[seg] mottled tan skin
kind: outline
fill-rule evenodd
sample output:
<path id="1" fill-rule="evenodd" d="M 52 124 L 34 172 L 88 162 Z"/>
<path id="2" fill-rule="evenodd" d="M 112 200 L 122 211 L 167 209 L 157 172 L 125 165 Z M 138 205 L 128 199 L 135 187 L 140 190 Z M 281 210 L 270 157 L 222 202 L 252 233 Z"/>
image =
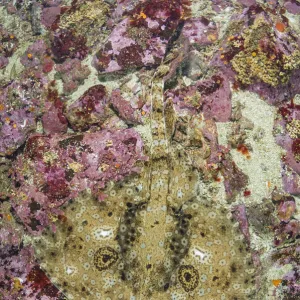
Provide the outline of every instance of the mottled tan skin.
<path id="1" fill-rule="evenodd" d="M 164 89 L 163 68 L 157 71 L 153 77 L 150 94 L 152 107 L 151 122 L 152 141 L 149 162 L 145 163 L 140 174 L 129 178 L 124 182 L 109 185 L 106 190 L 108 197 L 104 202 L 99 203 L 86 193 L 64 208 L 67 220 L 57 224 L 57 231 L 54 235 L 49 232 L 34 241 L 37 256 L 40 260 L 43 268 L 54 283 L 58 285 L 68 299 L 154 299 L 212 299 L 256 299 L 253 295 L 254 281 L 254 269 L 249 251 L 237 224 L 232 218 L 228 210 L 217 205 L 216 199 L 201 199 L 198 192 L 198 185 L 202 175 L 192 166 L 192 162 L 207 156 L 204 139 L 202 145 L 188 151 L 181 145 L 171 139 L 177 118 L 170 104 L 164 105 L 163 93 Z M 114 253 L 106 256 L 101 265 L 101 253 Z M 195 153 L 196 157 L 192 157 L 187 154 Z M 103 237 L 103 232 L 110 233 Z M 195 139 L 194 135 L 187 138 Z M 110 267 L 105 269 L 105 263 Z"/>

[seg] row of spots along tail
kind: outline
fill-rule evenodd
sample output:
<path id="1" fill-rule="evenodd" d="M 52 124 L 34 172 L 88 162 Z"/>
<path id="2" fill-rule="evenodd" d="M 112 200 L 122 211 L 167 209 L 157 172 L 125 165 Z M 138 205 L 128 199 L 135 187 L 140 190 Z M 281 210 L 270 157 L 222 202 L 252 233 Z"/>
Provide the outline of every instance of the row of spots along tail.
<path id="1" fill-rule="evenodd" d="M 109 196 L 100 203 L 87 193 L 83 193 L 64 207 L 66 219 L 62 222 L 57 222 L 57 232 L 45 231 L 42 236 L 33 239 L 34 248 L 41 265 L 53 283 L 62 290 L 67 299 L 83 300 L 96 299 L 122 299 L 127 300 L 166 299 L 229 299 L 233 300 L 254 299 L 254 266 L 244 238 L 229 211 L 217 204 L 214 199 L 203 200 L 197 191 L 201 176 L 192 166 L 189 156 L 182 145 L 178 144 L 172 137 L 177 117 L 170 102 L 164 100 L 164 76 L 168 68 L 162 64 L 153 77 L 150 92 L 152 110 L 150 123 L 152 135 L 152 141 L 150 153 L 150 160 L 142 165 L 140 173 L 121 182 L 109 184 L 104 192 Z"/>

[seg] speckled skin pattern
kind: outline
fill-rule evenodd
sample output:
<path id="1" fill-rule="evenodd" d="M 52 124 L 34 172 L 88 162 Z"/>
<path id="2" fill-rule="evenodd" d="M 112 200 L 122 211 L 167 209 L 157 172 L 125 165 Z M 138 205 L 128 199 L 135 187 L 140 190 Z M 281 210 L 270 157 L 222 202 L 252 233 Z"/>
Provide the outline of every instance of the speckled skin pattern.
<path id="1" fill-rule="evenodd" d="M 300 0 L 4 0 L 0 1 L 0 300 L 190 300 L 300 300 L 300 211 Z"/>
<path id="2" fill-rule="evenodd" d="M 174 127 L 174 110 L 166 109 L 163 100 L 164 80 L 159 68 L 151 80 L 149 92 L 152 106 L 151 123 L 152 141 L 150 151 L 150 161 L 142 167 L 142 172 L 137 176 L 129 178 L 124 182 L 110 186 L 106 191 L 108 198 L 100 204 L 85 194 L 66 207 L 64 212 L 67 219 L 64 224 L 58 225 L 56 234 L 46 231 L 42 236 L 35 239 L 34 247 L 43 268 L 55 284 L 61 289 L 68 299 L 228 299 L 253 299 L 255 270 L 249 250 L 237 223 L 232 217 L 230 212 L 219 205 L 204 201 L 199 196 L 197 184 L 200 174 L 191 164 L 191 159 L 182 146 L 173 141 L 169 132 L 173 132 L 175 128 L 167 128 L 166 124 Z"/>

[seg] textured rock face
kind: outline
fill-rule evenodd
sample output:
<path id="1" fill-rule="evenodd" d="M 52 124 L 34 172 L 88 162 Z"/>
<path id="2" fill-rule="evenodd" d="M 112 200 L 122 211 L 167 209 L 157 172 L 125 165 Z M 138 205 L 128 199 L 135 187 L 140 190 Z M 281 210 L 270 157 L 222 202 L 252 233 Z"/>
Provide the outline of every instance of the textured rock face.
<path id="1" fill-rule="evenodd" d="M 189 299 L 299 299 L 299 201 L 300 149 L 299 80 L 300 76 L 299 1 L 262 1 L 126 0 L 34 1 L 1 1 L 0 9 L 0 294 L 3 300 L 27 299 L 57 300 L 66 299 L 161 299 L 166 300 Z"/>
<path id="2" fill-rule="evenodd" d="M 61 215 L 59 208 L 65 202 L 75 197 L 82 191 L 90 189 L 96 197 L 103 197 L 101 191 L 110 180 L 119 181 L 125 176 L 138 171 L 135 166 L 136 162 L 147 159 L 142 154 L 142 142 L 139 135 L 130 129 L 111 132 L 104 130 L 100 132 L 75 135 L 55 135 L 51 137 L 43 135 L 32 136 L 28 139 L 24 153 L 18 157 L 14 166 L 15 174 L 16 196 L 13 201 L 13 206 L 17 214 L 32 234 L 38 234 L 51 223 L 51 219 Z"/>
<path id="3" fill-rule="evenodd" d="M 96 85 L 87 90 L 81 97 L 68 108 L 67 112 L 67 116 L 70 123 L 75 130 L 84 130 L 88 129 L 92 125 L 102 123 L 109 117 L 109 109 L 107 103 L 105 86 L 101 85 Z"/>

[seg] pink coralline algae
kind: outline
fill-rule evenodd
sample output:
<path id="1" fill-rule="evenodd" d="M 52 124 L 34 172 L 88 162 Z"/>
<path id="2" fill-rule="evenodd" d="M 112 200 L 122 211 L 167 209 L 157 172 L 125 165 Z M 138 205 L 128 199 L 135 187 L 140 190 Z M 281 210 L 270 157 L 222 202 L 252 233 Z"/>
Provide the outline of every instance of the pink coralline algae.
<path id="1" fill-rule="evenodd" d="M 67 132 L 68 122 L 65 116 L 64 115 L 64 106 L 62 101 L 58 99 L 53 103 L 49 102 L 45 102 L 45 107 L 46 111 L 43 116 L 42 119 L 43 129 L 45 134 L 65 133 Z"/>
<path id="2" fill-rule="evenodd" d="M 251 85 L 248 87 L 249 91 L 257 93 L 261 98 L 266 100 L 269 103 L 273 105 L 277 105 L 277 106 L 283 103 L 288 100 L 292 99 L 295 95 L 300 93 L 300 87 L 298 83 L 300 79 L 300 69 L 299 71 L 298 69 L 291 72 L 291 75 L 288 83 L 284 85 L 280 83 L 277 87 L 273 87 L 265 83 L 258 83 Z"/>
<path id="3" fill-rule="evenodd" d="M 293 243 L 298 237 L 300 233 L 300 221 L 294 217 L 296 210 L 296 206 L 295 199 L 288 195 L 281 194 L 275 191 L 274 190 L 272 199 L 274 203 L 275 201 L 276 206 L 278 221 L 276 225 L 275 223 L 273 227 L 274 233 L 274 245 L 277 247 L 289 243 Z"/>
<path id="4" fill-rule="evenodd" d="M 286 164 L 292 168 L 293 170 L 299 174 L 300 172 L 300 165 L 295 158 L 293 152 L 293 143 L 295 147 L 295 141 L 293 141 L 289 136 L 286 136 L 282 137 L 278 137 L 277 140 L 278 143 L 283 146 L 284 149 L 287 150 L 286 156 L 285 156 L 284 160 L 285 164 Z"/>
<path id="5" fill-rule="evenodd" d="M 278 216 L 281 221 L 287 222 L 290 220 L 294 213 L 296 209 L 296 206 L 295 201 L 284 201 L 282 202 L 281 202 L 278 208 Z"/>
<path id="6" fill-rule="evenodd" d="M 45 73 L 47 73 L 51 71 L 54 65 L 54 63 L 51 58 L 51 51 L 43 40 L 37 40 L 35 43 L 28 47 L 28 48 L 24 54 L 21 58 L 21 63 L 27 68 L 34 69 L 35 71 L 40 70 Z"/>
<path id="7" fill-rule="evenodd" d="M 231 201 L 245 188 L 248 182 L 248 179 L 246 175 L 238 168 L 234 162 L 235 161 L 230 161 L 227 157 L 227 159 L 222 161 L 221 170 L 221 172 L 224 178 L 224 183 L 227 199 L 231 199 Z"/>
<path id="8" fill-rule="evenodd" d="M 286 192 L 292 195 L 299 195 L 300 193 L 300 179 L 299 175 L 287 166 L 285 165 L 283 165 L 282 170 L 282 177 L 283 187 Z"/>
<path id="9" fill-rule="evenodd" d="M 22 74 L 22 81 L 14 81 L 2 88 L 2 91 L 0 95 L 0 120 L 1 124 L 0 133 L 0 151 L 1 155 L 10 155 L 24 143 L 29 133 L 35 130 L 37 117 L 41 116 L 43 110 L 45 91 L 43 82 L 36 78 L 27 77 L 26 74 Z"/>
<path id="10" fill-rule="evenodd" d="M 223 10 L 227 8 L 228 7 L 232 7 L 232 2 L 229 0 L 212 0 L 211 3 L 212 1 L 212 6 L 213 10 L 217 12 L 218 13 Z"/>
<path id="11" fill-rule="evenodd" d="M 288 10 L 287 11 L 293 14 L 300 14 L 300 3 L 296 0 L 292 0 L 290 1 L 285 1 L 284 7 Z"/>
<path id="12" fill-rule="evenodd" d="M 251 6 L 256 4 L 256 0 L 239 0 L 237 1 L 247 7 Z"/>
<path id="13" fill-rule="evenodd" d="M 52 52 L 56 61 L 60 63 L 65 61 L 68 58 L 77 58 L 81 60 L 87 56 L 89 50 L 86 44 L 86 38 L 82 36 L 78 35 L 71 31 L 65 29 L 61 29 L 56 31 L 53 35 L 51 46 Z"/>
<path id="14" fill-rule="evenodd" d="M 99 125 L 105 121 L 111 114 L 108 107 L 108 98 L 106 94 L 106 90 L 103 85 L 99 84 L 90 88 L 77 100 L 67 108 L 66 116 L 72 127 L 76 130 L 84 130 L 88 129 L 92 125 Z"/>
<path id="15" fill-rule="evenodd" d="M 219 52 L 211 62 L 212 65 L 220 67 L 229 79 L 234 82 L 236 88 L 240 87 L 255 92 L 271 104 L 277 104 L 297 94 L 299 87 L 296 80 L 299 80 L 299 71 L 297 65 L 297 56 L 299 53 L 299 44 L 296 33 L 289 27 L 287 18 L 278 19 L 275 9 L 267 13 L 262 6 L 254 5 L 245 9 L 242 14 L 233 16 L 231 20 L 232 24 L 239 24 L 232 33 L 227 35 L 223 42 Z M 270 35 L 274 35 L 274 39 L 270 39 Z M 264 70 L 259 66 L 263 64 Z"/>
<path id="16" fill-rule="evenodd" d="M 30 68 L 35 67 L 41 64 L 41 60 L 45 54 L 47 49 L 47 47 L 44 41 L 43 40 L 39 40 L 35 42 L 35 43 L 28 47 L 28 48 L 25 53 L 21 58 L 21 62 L 25 67 Z"/>
<path id="17" fill-rule="evenodd" d="M 300 194 L 300 182 L 299 178 L 300 170 L 300 140 L 299 138 L 300 130 L 299 123 L 300 125 L 299 114 L 299 106 L 294 104 L 292 99 L 292 102 L 285 103 L 279 106 L 278 113 L 280 117 L 276 122 L 275 125 L 282 129 L 281 133 L 276 136 L 276 141 L 286 152 L 282 162 L 282 172 L 283 184 L 285 191 L 291 194 L 296 195 Z"/>
<path id="18" fill-rule="evenodd" d="M 165 1 L 155 0 L 153 1 L 147 1 L 138 3 L 134 9 L 130 12 L 131 16 L 131 23 L 138 27 L 142 27 L 144 26 L 150 28 L 151 31 L 163 37 L 169 38 L 179 24 L 180 19 L 184 17 L 184 14 L 188 15 L 190 2 L 188 0 L 170 1 Z"/>
<path id="19" fill-rule="evenodd" d="M 187 12 L 188 1 L 162 1 L 157 0 L 153 1 L 147 1 L 138 3 L 134 9 L 128 12 L 124 12 L 125 18 L 116 25 L 103 48 L 95 55 L 93 64 L 96 69 L 101 72 L 110 72 L 119 71 L 125 69 L 139 68 L 143 66 L 154 66 L 159 65 L 165 53 L 169 39 L 177 26 L 178 26 L 184 13 Z M 126 17 L 129 13 L 131 15 Z"/>
<path id="20" fill-rule="evenodd" d="M 210 79 L 197 83 L 197 89 L 200 93 L 203 98 L 203 112 L 205 117 L 208 118 L 213 119 L 220 122 L 225 122 L 229 120 L 231 113 L 231 92 L 228 80 L 223 76 L 221 74 L 213 75 Z"/>
<path id="21" fill-rule="evenodd" d="M 233 215 L 238 222 L 239 222 L 240 228 L 247 241 L 248 245 L 250 245 L 250 237 L 249 224 L 247 218 L 246 209 L 245 205 L 241 204 L 243 205 L 238 205 L 234 207 L 233 208 L 232 213 L 233 211 Z"/>
<path id="22" fill-rule="evenodd" d="M 0 287 L 0 291 L 1 299 L 5 300 L 26 299 L 31 300 L 40 299 L 55 300 L 60 294 L 59 290 L 52 285 L 50 281 L 39 268 L 34 256 L 34 252 L 32 246 L 25 246 L 22 240 L 24 232 L 21 226 L 15 222 L 11 213 L 12 211 L 8 202 L 4 202 L 0 204 Z M 44 298 L 39 298 L 43 296 Z"/>
<path id="23" fill-rule="evenodd" d="M 51 4 L 48 4 L 49 6 L 43 8 L 41 16 L 41 22 L 45 27 L 50 28 L 56 23 L 59 18 L 61 12 L 61 8 L 60 6 L 56 6 L 54 2 L 51 6 Z"/>
<path id="24" fill-rule="evenodd" d="M 22 109 L 21 109 L 6 113 L 0 114 L 0 121 L 1 125 L 0 134 L 0 155 L 10 155 L 20 146 L 24 143 L 28 134 L 35 129 L 35 120 L 33 114 Z"/>
<path id="25" fill-rule="evenodd" d="M 286 291 L 291 298 L 289 299 L 297 299 L 297 298 L 300 294 L 300 270 L 299 265 L 293 268 L 293 270 L 285 274 L 283 278 L 283 282 L 286 287 Z M 299 256 L 300 249 L 298 248 L 295 252 L 295 256 Z M 286 300 L 288 300 L 287 297 Z"/>
<path id="26" fill-rule="evenodd" d="M 130 24 L 129 18 L 122 21 L 115 27 L 110 36 L 107 43 L 104 48 L 104 51 L 99 51 L 94 58 L 94 65 L 96 69 L 102 72 L 104 71 L 107 72 L 119 71 L 123 68 L 136 67 L 140 67 L 143 65 L 142 58 L 142 48 L 140 45 L 136 45 L 134 40 L 130 37 L 126 37 L 126 33 Z"/>
<path id="27" fill-rule="evenodd" d="M 78 59 L 68 59 L 62 64 L 58 64 L 54 67 L 58 73 L 54 76 L 58 79 L 61 79 L 63 82 L 63 86 L 64 94 L 67 95 L 72 93 L 77 90 L 78 86 L 83 83 L 84 79 L 86 79 L 90 73 L 91 72 L 87 66 L 82 64 L 80 60 Z"/>
<path id="28" fill-rule="evenodd" d="M 283 245 L 283 244 L 295 242 L 300 233 L 300 224 L 299 220 L 291 220 L 291 221 L 287 223 L 283 222 L 275 226 L 275 234 L 274 245 L 277 246 Z"/>
<path id="29" fill-rule="evenodd" d="M 109 181 L 118 181 L 131 174 L 139 171 L 136 162 L 146 160 L 142 153 L 143 145 L 141 138 L 133 129 L 124 129 L 115 131 L 103 130 L 99 132 L 74 135 L 56 135 L 52 136 L 34 135 L 28 139 L 24 154 L 18 157 L 14 166 L 15 176 L 16 193 L 12 198 L 13 206 L 18 216 L 32 234 L 38 234 L 63 212 L 58 209 L 61 205 L 81 192 L 89 188 L 100 199 L 104 198 L 103 190 Z"/>
<path id="30" fill-rule="evenodd" d="M 190 44 L 197 44 L 203 46 L 211 44 L 217 40 L 218 36 L 218 32 L 215 24 L 211 22 L 207 19 L 203 17 L 201 18 L 191 18 L 186 21 L 183 27 L 182 32 L 182 37 L 187 38 Z"/>
<path id="31" fill-rule="evenodd" d="M 0 246 L 0 289 L 1 299 L 6 300 L 24 299 L 33 300 L 38 299 L 53 300 L 58 299 L 61 294 L 58 289 L 54 286 L 39 267 L 36 261 L 35 261 L 33 248 L 29 246 L 25 246 L 21 245 L 14 245 Z"/>
<path id="32" fill-rule="evenodd" d="M 216 74 L 209 79 L 196 82 L 196 84 L 182 89 L 176 89 L 167 91 L 165 94 L 167 98 L 171 97 L 177 109 L 186 109 L 194 113 L 201 110 L 204 114 L 205 118 L 212 119 L 216 121 L 223 122 L 228 121 L 231 115 L 231 92 L 229 82 L 224 75 L 220 74 Z"/>
<path id="33" fill-rule="evenodd" d="M 25 247 L 19 250 L 18 246 L 0 246 L 0 258 L 1 256 L 0 265 L 0 291 L 2 299 L 9 300 L 17 299 L 20 294 L 21 287 L 23 289 L 21 282 L 26 281 L 26 277 L 29 272 L 34 265 L 33 249 L 30 247 Z M 16 286 L 16 281 L 18 281 L 20 285 Z"/>
<path id="34" fill-rule="evenodd" d="M 127 123 L 130 124 L 137 124 L 141 123 L 141 116 L 139 110 L 135 109 L 131 106 L 130 102 L 126 100 L 122 97 L 121 92 L 118 90 L 114 90 L 111 95 L 110 102 L 113 107 L 113 109 L 117 111 L 118 112 L 118 116 Z"/>
<path id="35" fill-rule="evenodd" d="M 9 57 L 11 57 L 16 50 L 18 46 L 18 40 L 13 33 L 10 33 L 6 30 L 0 24 L 0 46 L 1 44 L 0 51 L 0 70 L 5 67 L 8 63 L 9 61 Z"/>

